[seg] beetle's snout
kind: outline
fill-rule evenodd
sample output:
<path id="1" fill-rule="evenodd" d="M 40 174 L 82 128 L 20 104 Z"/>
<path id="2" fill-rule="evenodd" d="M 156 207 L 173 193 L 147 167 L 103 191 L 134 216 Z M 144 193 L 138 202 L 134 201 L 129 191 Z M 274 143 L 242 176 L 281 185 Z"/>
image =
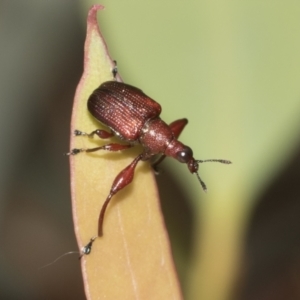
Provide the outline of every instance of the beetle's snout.
<path id="1" fill-rule="evenodd" d="M 198 166 L 199 168 L 198 162 L 192 157 L 187 163 L 189 170 L 192 173 L 196 173 L 198 170 Z"/>
<path id="2" fill-rule="evenodd" d="M 199 165 L 199 161 L 194 159 L 193 157 L 187 164 L 189 169 L 192 174 L 196 174 L 198 180 L 201 186 L 205 193 L 207 190 L 207 189 L 206 185 L 200 177 L 199 173 L 198 172 Z"/>

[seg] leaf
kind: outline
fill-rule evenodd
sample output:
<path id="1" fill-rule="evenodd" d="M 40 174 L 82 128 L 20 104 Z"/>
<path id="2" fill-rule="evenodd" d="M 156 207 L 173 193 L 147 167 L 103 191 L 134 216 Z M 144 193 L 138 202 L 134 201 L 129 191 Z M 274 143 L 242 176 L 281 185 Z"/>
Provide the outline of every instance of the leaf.
<path id="1" fill-rule="evenodd" d="M 90 254 L 82 257 L 81 261 L 86 295 L 88 299 L 178 299 L 182 298 L 172 258 L 170 245 L 161 212 L 155 180 L 149 164 L 141 161 L 136 169 L 133 183 L 113 197 L 107 209 L 104 222 L 104 236 L 95 240 Z M 70 157 L 71 173 L 71 185 L 73 216 L 76 236 L 80 250 L 84 246 L 97 234 L 98 218 L 101 207 L 109 192 L 112 182 L 119 172 L 127 166 L 142 149 L 132 149 L 119 153 L 110 153 L 103 151 L 91 153 L 83 153 Z M 86 105 L 89 95 L 103 82 L 113 79 L 112 71 L 114 64 L 108 53 L 107 47 L 99 30 L 96 17 L 97 11 L 105 8 L 100 5 L 94 5 L 89 12 L 87 22 L 87 32 L 84 57 L 84 71 L 76 91 L 71 126 L 71 132 L 77 129 L 88 133 L 101 126 L 88 113 Z M 91 139 L 83 136 L 75 137 L 71 136 L 71 148 L 89 148 L 108 143 L 97 138 Z"/>

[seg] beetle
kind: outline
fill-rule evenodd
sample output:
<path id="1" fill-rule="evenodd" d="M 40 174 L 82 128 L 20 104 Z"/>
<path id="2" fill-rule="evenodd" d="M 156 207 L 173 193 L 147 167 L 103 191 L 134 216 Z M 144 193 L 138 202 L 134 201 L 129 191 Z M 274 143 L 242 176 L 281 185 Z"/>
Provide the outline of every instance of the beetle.
<path id="1" fill-rule="evenodd" d="M 118 192 L 132 182 L 135 169 L 139 161 L 146 161 L 156 155 L 160 155 L 159 159 L 154 162 L 152 166 L 155 170 L 157 166 L 167 156 L 172 157 L 181 163 L 185 163 L 191 173 L 196 175 L 204 191 L 208 190 L 200 177 L 198 172 L 199 164 L 206 162 L 217 162 L 230 165 L 231 161 L 220 159 L 196 160 L 193 156 L 193 152 L 191 148 L 178 141 L 178 137 L 188 122 L 186 118 L 177 120 L 168 125 L 160 118 L 161 108 L 160 104 L 149 97 L 141 90 L 131 85 L 113 80 L 104 82 L 92 93 L 87 102 L 87 106 L 89 111 L 94 118 L 102 124 L 109 128 L 109 130 L 97 129 L 88 134 L 79 130 L 75 130 L 75 135 L 92 137 L 95 135 L 102 139 L 106 139 L 115 136 L 127 144 L 112 143 L 93 148 L 85 149 L 72 149 L 69 155 L 75 155 L 81 152 L 92 152 L 100 150 L 117 151 L 125 150 L 137 144 L 141 144 L 143 151 L 130 164 L 117 175 L 111 187 L 111 189 L 100 211 L 98 223 L 98 238 L 103 235 L 103 222 L 106 209 L 112 197 Z M 90 253 L 93 242 L 97 237 L 93 237 L 87 245 L 82 250 L 82 255 Z"/>

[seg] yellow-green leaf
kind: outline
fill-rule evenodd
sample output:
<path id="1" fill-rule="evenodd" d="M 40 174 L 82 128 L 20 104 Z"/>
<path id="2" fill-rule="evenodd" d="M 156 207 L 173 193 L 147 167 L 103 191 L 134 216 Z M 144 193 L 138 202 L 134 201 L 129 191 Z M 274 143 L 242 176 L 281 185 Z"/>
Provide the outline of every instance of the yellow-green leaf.
<path id="1" fill-rule="evenodd" d="M 161 213 L 158 195 L 153 175 L 149 164 L 143 162 L 138 165 L 133 183 L 115 196 L 111 201 L 107 209 L 104 222 L 104 236 L 95 240 L 91 254 L 82 257 L 81 261 L 86 295 L 88 299 L 182 299 L 181 294 L 172 258 L 168 237 Z M 98 234 L 98 218 L 101 207 L 108 194 L 114 179 L 119 172 L 129 164 L 142 149 L 128 149 L 121 153 L 108 153 L 104 151 L 92 153 L 83 153 L 70 157 L 71 169 L 71 182 L 73 213 L 76 237 L 80 249 L 87 244 L 92 237 Z M 87 23 L 87 33 L 85 45 L 84 64 L 84 72 L 77 88 L 74 103 L 71 128 L 72 134 L 76 128 L 85 132 L 90 132 L 101 126 L 89 114 L 87 110 L 87 100 L 90 94 L 103 82 L 113 79 L 112 71 L 114 64 L 108 53 L 106 45 L 98 27 L 96 15 L 98 10 L 104 8 L 99 5 L 94 5 L 89 12 Z M 92 139 L 82 136 L 77 137 L 71 136 L 71 148 L 87 148 L 108 143 L 96 138 Z"/>

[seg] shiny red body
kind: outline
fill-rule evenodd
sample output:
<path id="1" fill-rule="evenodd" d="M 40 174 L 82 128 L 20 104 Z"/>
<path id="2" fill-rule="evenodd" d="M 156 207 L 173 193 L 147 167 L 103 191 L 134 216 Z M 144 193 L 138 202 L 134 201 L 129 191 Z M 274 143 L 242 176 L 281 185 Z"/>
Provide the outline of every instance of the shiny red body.
<path id="1" fill-rule="evenodd" d="M 88 100 L 88 109 L 93 116 L 104 125 L 110 128 L 115 135 L 126 142 L 133 144 L 138 143 L 142 145 L 144 150 L 141 160 L 146 160 L 154 155 L 161 154 L 173 157 L 177 159 L 176 154 L 180 148 L 186 147 L 176 139 L 184 127 L 187 123 L 186 119 L 179 120 L 182 126 L 177 126 L 178 130 L 172 130 L 172 126 L 168 125 L 160 119 L 161 107 L 158 103 L 146 95 L 139 89 L 130 85 L 115 81 L 109 81 L 104 83 L 92 93 Z"/>
<path id="2" fill-rule="evenodd" d="M 136 165 L 141 160 L 145 161 L 156 155 L 160 155 L 160 158 L 152 165 L 154 168 L 167 156 L 173 157 L 180 162 L 186 164 L 190 172 L 197 175 L 199 181 L 203 189 L 206 191 L 206 185 L 200 178 L 198 171 L 199 163 L 210 161 L 220 162 L 228 164 L 231 161 L 214 159 L 206 160 L 195 160 L 191 148 L 181 143 L 177 139 L 187 123 L 187 119 L 182 119 L 175 121 L 168 125 L 159 117 L 161 112 L 161 106 L 155 101 L 142 92 L 140 89 L 124 83 L 115 81 L 107 81 L 100 85 L 92 94 L 89 98 L 87 103 L 89 112 L 100 122 L 110 130 L 97 129 L 88 134 L 75 129 L 75 135 L 84 135 L 90 137 L 96 135 L 102 139 L 106 139 L 115 136 L 121 139 L 126 144 L 111 143 L 94 148 L 84 149 L 74 149 L 68 154 L 73 155 L 83 152 L 92 152 L 100 150 L 117 151 L 125 150 L 137 144 L 142 145 L 143 151 L 124 169 L 117 175 L 111 187 L 110 192 L 101 208 L 98 224 L 98 235 L 90 240 L 90 242 L 82 249 L 82 254 L 89 254 L 91 250 L 92 245 L 96 238 L 103 235 L 103 221 L 106 208 L 113 196 L 122 189 L 132 182 Z"/>

